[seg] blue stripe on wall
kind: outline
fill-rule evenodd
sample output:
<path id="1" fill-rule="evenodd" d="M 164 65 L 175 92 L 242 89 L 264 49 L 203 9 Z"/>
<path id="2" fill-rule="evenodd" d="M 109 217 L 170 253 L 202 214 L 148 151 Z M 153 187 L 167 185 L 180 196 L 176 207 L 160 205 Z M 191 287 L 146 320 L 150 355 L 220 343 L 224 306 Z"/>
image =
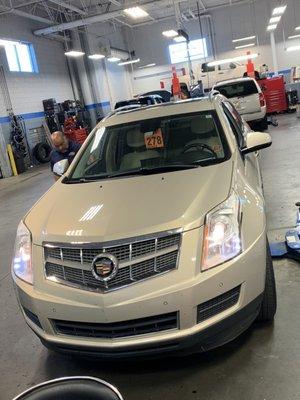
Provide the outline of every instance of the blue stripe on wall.
<path id="1" fill-rule="evenodd" d="M 44 112 L 35 112 L 31 113 L 21 114 L 21 115 L 25 121 L 26 120 L 38 118 L 43 118 L 44 116 Z"/>
<path id="2" fill-rule="evenodd" d="M 10 121 L 9 117 L 0 117 L 0 124 L 9 123 Z"/>
<path id="3" fill-rule="evenodd" d="M 43 118 L 44 116 L 44 112 L 31 112 L 33 113 L 28 113 L 20 114 L 20 115 L 24 120 L 28 120 L 38 118 Z M 87 105 L 86 108 L 88 110 L 95 109 L 98 107 L 108 107 L 110 106 L 110 102 L 108 101 L 105 102 L 97 103 Z M 3 124 L 10 123 L 10 118 L 7 116 L 0 116 L 0 124 Z"/>
<path id="4" fill-rule="evenodd" d="M 94 109 L 98 107 L 106 107 L 110 106 L 110 102 L 109 101 L 105 101 L 107 102 L 95 103 L 87 105 L 86 104 L 86 108 L 87 110 Z"/>

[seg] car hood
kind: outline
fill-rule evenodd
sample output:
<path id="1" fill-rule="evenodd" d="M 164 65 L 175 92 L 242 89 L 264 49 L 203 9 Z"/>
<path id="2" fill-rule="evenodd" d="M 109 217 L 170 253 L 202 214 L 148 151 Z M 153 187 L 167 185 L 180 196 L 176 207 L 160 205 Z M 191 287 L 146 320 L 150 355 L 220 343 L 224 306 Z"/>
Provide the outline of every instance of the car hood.
<path id="1" fill-rule="evenodd" d="M 203 225 L 206 213 L 226 199 L 230 191 L 233 162 L 229 160 L 220 164 L 198 168 L 153 175 L 126 177 L 87 183 L 65 184 L 58 181 L 34 206 L 26 216 L 25 222 L 32 234 L 33 242 L 41 246 L 44 241 L 51 242 L 81 243 L 86 242 L 100 242 L 132 237 L 180 228 L 184 230 L 189 230 Z"/>

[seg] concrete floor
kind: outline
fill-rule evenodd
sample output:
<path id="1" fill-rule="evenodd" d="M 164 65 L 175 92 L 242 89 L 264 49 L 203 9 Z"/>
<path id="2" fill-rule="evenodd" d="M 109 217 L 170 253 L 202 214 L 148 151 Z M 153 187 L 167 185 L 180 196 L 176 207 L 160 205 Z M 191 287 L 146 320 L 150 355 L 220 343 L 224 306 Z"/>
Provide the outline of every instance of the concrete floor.
<path id="1" fill-rule="evenodd" d="M 53 181 L 48 169 L 42 168 L 15 178 L 0 181 L 0 302 L 1 306 L 0 339 L 0 400 L 8 400 L 28 387 L 44 380 L 69 375 L 90 375 L 100 377 L 116 385 L 127 400 L 189 399 L 226 400 L 283 400 L 300 399 L 300 382 L 299 378 L 300 364 L 300 263 L 286 260 L 275 261 L 278 296 L 278 312 L 273 326 L 255 326 L 233 342 L 209 353 L 177 359 L 125 364 L 120 362 L 112 363 L 97 361 L 84 361 L 47 352 L 26 325 L 19 311 L 14 294 L 9 271 L 15 233 L 18 221 L 31 206 L 51 185 Z M 273 139 L 273 147 L 262 152 L 262 170 L 264 179 L 270 240 L 281 240 L 286 228 L 294 225 L 296 210 L 293 203 L 299 200 L 300 121 L 293 114 L 279 117 L 279 128 L 269 128 Z"/>

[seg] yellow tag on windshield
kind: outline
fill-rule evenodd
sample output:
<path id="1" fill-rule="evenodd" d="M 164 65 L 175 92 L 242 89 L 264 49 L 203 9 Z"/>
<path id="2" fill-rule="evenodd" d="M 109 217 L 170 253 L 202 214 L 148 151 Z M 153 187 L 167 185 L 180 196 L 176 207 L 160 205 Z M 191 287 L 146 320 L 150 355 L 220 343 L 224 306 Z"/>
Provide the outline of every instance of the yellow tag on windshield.
<path id="1" fill-rule="evenodd" d="M 145 133 L 144 140 L 145 140 L 145 144 L 147 149 L 162 148 L 164 147 L 163 137 L 161 128 L 159 128 L 152 133 Z"/>

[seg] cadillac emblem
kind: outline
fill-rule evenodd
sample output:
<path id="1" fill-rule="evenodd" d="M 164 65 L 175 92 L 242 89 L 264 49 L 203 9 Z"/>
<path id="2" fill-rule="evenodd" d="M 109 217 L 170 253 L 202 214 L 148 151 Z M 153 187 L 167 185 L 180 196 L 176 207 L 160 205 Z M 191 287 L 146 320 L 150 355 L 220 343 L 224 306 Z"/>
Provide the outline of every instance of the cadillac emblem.
<path id="1" fill-rule="evenodd" d="M 96 256 L 92 262 L 92 273 L 93 275 L 98 281 L 105 282 L 109 281 L 115 277 L 118 271 L 118 261 L 116 257 L 110 254 L 105 253 L 101 253 Z"/>

